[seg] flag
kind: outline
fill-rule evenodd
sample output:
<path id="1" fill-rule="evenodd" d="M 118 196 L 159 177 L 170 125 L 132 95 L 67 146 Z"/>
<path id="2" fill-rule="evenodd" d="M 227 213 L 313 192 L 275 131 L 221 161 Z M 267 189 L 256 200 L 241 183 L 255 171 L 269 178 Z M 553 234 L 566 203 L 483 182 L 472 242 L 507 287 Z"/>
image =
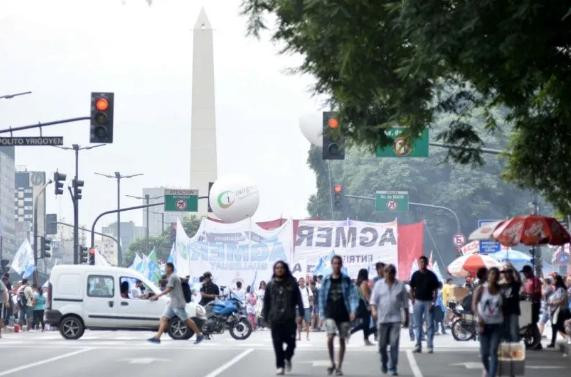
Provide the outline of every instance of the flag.
<path id="1" fill-rule="evenodd" d="M 435 261 L 432 266 L 432 270 L 437 277 L 440 282 L 444 282 L 444 280 L 437 262 Z"/>
<path id="2" fill-rule="evenodd" d="M 171 249 L 171 250 L 167 259 L 167 263 L 171 263 L 175 264 L 175 270 L 176 268 L 175 259 L 176 247 L 176 243 L 173 243 Z"/>
<path id="3" fill-rule="evenodd" d="M 141 265 L 143 261 L 139 254 L 140 253 L 136 253 L 132 263 L 128 268 L 135 270 L 140 272 L 141 266 Z"/>
<path id="4" fill-rule="evenodd" d="M 324 275 L 322 276 L 328 275 L 332 273 L 331 263 L 331 259 L 336 255 L 333 249 L 329 254 L 329 255 L 321 257 L 318 262 L 317 266 L 314 268 L 313 273 L 315 275 Z M 342 273 L 346 275 L 349 273 L 344 265 L 341 270 Z"/>
<path id="5" fill-rule="evenodd" d="M 160 268 L 154 247 L 152 251 L 151 251 L 147 257 L 148 261 L 147 276 L 148 279 L 156 283 L 160 280 L 161 275 L 160 272 Z"/>
<path id="6" fill-rule="evenodd" d="M 29 241 L 25 239 L 14 256 L 12 261 L 11 268 L 17 273 L 21 275 L 23 274 L 23 278 L 26 278 L 32 275 L 36 268 L 34 261 L 34 253 Z"/>

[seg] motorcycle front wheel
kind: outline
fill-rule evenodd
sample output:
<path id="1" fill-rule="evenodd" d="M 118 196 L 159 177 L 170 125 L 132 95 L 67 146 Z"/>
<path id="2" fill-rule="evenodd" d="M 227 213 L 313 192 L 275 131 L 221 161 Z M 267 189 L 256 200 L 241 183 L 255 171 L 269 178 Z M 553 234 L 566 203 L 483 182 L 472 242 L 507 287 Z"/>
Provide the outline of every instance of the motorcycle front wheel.
<path id="1" fill-rule="evenodd" d="M 475 336 L 475 326 L 466 325 L 462 319 L 458 319 L 453 322 L 451 328 L 452 334 L 455 340 L 460 341 L 468 341 Z"/>
<path id="2" fill-rule="evenodd" d="M 234 339 L 239 340 L 244 340 L 248 338 L 252 333 L 252 329 L 251 325 L 247 319 L 242 318 L 236 322 L 231 326 L 229 330 L 230 334 Z"/>
<path id="3" fill-rule="evenodd" d="M 520 335 L 523 339 L 526 347 L 526 349 L 534 349 L 538 347 L 541 343 L 541 335 L 536 325 L 528 325 L 522 332 L 520 328 Z"/>

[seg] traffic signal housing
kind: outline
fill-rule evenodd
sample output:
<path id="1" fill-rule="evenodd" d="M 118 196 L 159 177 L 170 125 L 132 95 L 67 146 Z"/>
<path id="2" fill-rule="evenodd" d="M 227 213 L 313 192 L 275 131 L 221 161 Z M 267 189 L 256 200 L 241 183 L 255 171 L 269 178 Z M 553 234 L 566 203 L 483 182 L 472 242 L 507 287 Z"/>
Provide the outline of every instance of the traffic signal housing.
<path id="1" fill-rule="evenodd" d="M 65 182 L 66 178 L 66 174 L 60 173 L 56 171 L 54 174 L 54 180 L 53 178 L 54 184 L 54 189 L 55 195 L 62 195 L 63 193 L 63 189 Z"/>
<path id="2" fill-rule="evenodd" d="M 74 193 L 74 197 L 77 201 L 78 200 L 82 199 L 82 188 L 84 185 L 84 181 L 74 179 L 72 185 L 73 183 Z"/>
<path id="3" fill-rule="evenodd" d="M 79 250 L 80 254 L 80 264 L 87 264 L 89 263 L 89 259 L 88 248 L 84 246 L 80 246 Z"/>
<path id="4" fill-rule="evenodd" d="M 91 105 L 90 128 L 90 143 L 113 143 L 113 126 L 114 104 L 114 93 L 110 92 L 93 92 L 91 95 Z"/>
<path id="5" fill-rule="evenodd" d="M 95 265 L 95 255 L 96 249 L 94 248 L 90 248 L 89 251 L 89 264 L 91 265 Z"/>
<path id="6" fill-rule="evenodd" d="M 345 157 L 345 141 L 342 132 L 342 126 L 339 120 L 337 112 L 327 111 L 329 112 L 323 112 L 323 135 L 322 158 L 325 160 L 343 160 Z"/>
<path id="7" fill-rule="evenodd" d="M 340 184 L 335 184 L 333 188 L 334 194 L 333 202 L 334 204 L 335 209 L 339 209 L 338 210 L 342 209 L 343 197 L 343 186 Z"/>
<path id="8" fill-rule="evenodd" d="M 50 258 L 51 256 L 51 254 L 49 252 L 51 249 L 52 240 L 47 238 L 43 237 L 43 239 L 41 251 L 41 258 Z"/>

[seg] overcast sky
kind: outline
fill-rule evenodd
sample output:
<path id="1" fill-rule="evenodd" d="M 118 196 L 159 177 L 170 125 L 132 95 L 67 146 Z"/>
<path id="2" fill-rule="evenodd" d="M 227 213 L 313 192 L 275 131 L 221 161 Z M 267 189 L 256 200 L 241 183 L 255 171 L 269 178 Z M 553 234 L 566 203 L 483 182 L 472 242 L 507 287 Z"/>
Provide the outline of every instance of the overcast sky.
<path id="1" fill-rule="evenodd" d="M 246 18 L 239 15 L 240 0 L 154 0 L 150 7 L 145 0 L 0 0 L 0 94 L 31 90 L 34 94 L 0 101 L 0 128 L 80 116 L 89 116 L 90 91 L 115 91 L 114 143 L 101 148 L 80 153 L 80 178 L 85 181 L 84 197 L 80 205 L 80 222 L 89 226 L 98 213 L 116 207 L 116 181 L 94 175 L 94 171 L 110 174 L 117 170 L 124 174 L 144 173 L 144 176 L 123 181 L 122 194 L 142 195 L 142 188 L 158 186 L 188 188 L 189 181 L 192 56 L 192 28 L 203 5 L 214 29 L 215 88 L 218 148 L 218 174 L 242 173 L 251 177 L 259 185 L 261 200 L 255 220 L 273 219 L 282 216 L 305 217 L 307 200 L 315 190 L 315 177 L 306 164 L 309 144 L 299 131 L 298 118 L 302 114 L 321 110 L 322 100 L 311 96 L 311 77 L 289 74 L 284 71 L 299 64 L 299 57 L 278 55 L 279 48 L 265 37 L 261 40 L 246 36 Z M 49 147 L 21 147 L 16 149 L 16 164 L 31 170 L 44 170 L 50 178 L 56 169 L 67 174 L 70 183 L 74 168 L 73 152 Z M 64 136 L 65 145 L 89 145 L 89 125 L 87 121 L 46 128 L 43 135 Z M 55 197 L 51 186 L 48 192 L 48 212 L 56 212 L 71 222 L 73 211 L 69 195 Z M 142 224 L 142 213 L 138 211 L 121 217 Z M 122 205 L 137 205 L 141 202 L 122 196 Z M 115 220 L 112 215 L 101 223 L 106 224 Z M 38 135 L 38 130 L 17 135 Z"/>

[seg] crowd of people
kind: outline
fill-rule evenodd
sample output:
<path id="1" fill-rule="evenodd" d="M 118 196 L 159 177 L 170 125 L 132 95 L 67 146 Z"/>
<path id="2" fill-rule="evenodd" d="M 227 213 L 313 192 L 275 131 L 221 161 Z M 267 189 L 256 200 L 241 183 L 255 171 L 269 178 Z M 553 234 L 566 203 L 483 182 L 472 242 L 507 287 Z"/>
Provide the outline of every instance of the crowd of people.
<path id="1" fill-rule="evenodd" d="M 28 280 L 24 279 L 12 285 L 9 278 L 9 274 L 4 273 L 0 281 L 0 338 L 1 336 L 2 328 L 7 325 L 15 325 L 24 331 L 37 330 L 45 331 L 46 326 L 44 320 L 44 313 L 46 304 L 45 289 L 34 284 L 30 284 Z"/>

